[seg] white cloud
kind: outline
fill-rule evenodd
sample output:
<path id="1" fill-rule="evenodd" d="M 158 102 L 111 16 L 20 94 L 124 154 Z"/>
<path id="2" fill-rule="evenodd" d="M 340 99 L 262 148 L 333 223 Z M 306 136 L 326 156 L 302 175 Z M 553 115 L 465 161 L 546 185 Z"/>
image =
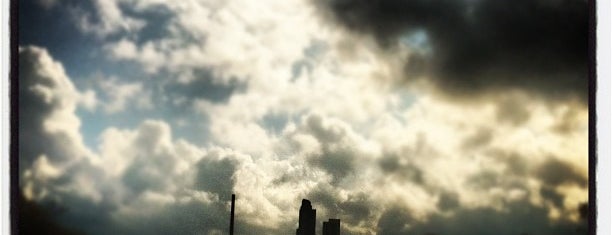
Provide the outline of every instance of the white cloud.
<path id="1" fill-rule="evenodd" d="M 66 75 L 62 65 L 49 56 L 46 50 L 38 47 L 30 46 L 20 48 L 19 64 L 20 78 L 20 95 L 19 112 L 20 116 L 19 133 L 20 184 L 23 188 L 25 198 L 41 200 L 66 200 L 58 195 L 69 195 L 80 198 L 89 198 L 88 200 L 101 200 L 98 186 L 92 184 L 97 180 L 89 180 L 93 178 L 99 179 L 97 171 L 82 172 L 78 169 L 87 169 L 96 158 L 95 154 L 84 145 L 80 129 L 81 121 L 75 113 L 77 105 L 82 101 L 82 95 L 74 87 L 71 81 Z"/>
<path id="2" fill-rule="evenodd" d="M 90 156 L 91 152 L 84 146 L 79 129 L 80 125 L 80 120 L 74 113 L 81 96 L 65 73 L 63 66 L 51 58 L 45 49 L 34 47 L 21 47 L 20 52 L 20 84 L 19 88 L 20 96 L 19 104 L 20 108 L 19 142 L 22 147 L 20 153 L 21 169 L 27 168 L 36 159 L 44 155 L 51 164 L 63 164 L 84 157 Z"/>
<path id="3" fill-rule="evenodd" d="M 130 17 L 123 13 L 119 6 L 119 2 L 115 0 L 94 0 L 92 1 L 94 12 L 93 13 L 81 8 L 72 8 L 72 13 L 77 27 L 83 32 L 102 38 L 121 32 L 136 32 L 145 26 L 145 22 L 141 20 Z"/>
<path id="4" fill-rule="evenodd" d="M 142 83 L 138 82 L 126 82 L 122 83 L 118 81 L 118 79 L 114 77 L 109 78 L 99 82 L 99 89 L 102 90 L 107 98 L 105 101 L 101 101 L 105 112 L 108 114 L 112 114 L 124 111 L 128 105 L 141 110 L 145 110 L 153 108 L 153 104 L 151 100 L 151 91 L 145 90 Z"/>
<path id="5" fill-rule="evenodd" d="M 96 92 L 92 90 L 86 90 L 86 91 L 80 94 L 79 99 L 78 105 L 82 106 L 84 108 L 89 111 L 94 111 L 97 105 L 98 105 L 98 101 L 96 96 Z"/>
<path id="6" fill-rule="evenodd" d="M 140 46 L 130 39 L 124 38 L 107 46 L 110 55 L 119 60 L 133 60 L 142 64 L 148 72 L 157 72 L 161 68 L 176 72 L 184 71 L 196 68 L 213 68 L 216 76 L 222 81 L 226 82 L 232 79 L 246 80 L 255 79 L 273 79 L 280 74 L 286 75 L 291 64 L 302 56 L 302 51 L 314 36 L 322 33 L 321 29 L 313 22 L 312 6 L 303 1 L 269 1 L 264 3 L 245 1 L 229 1 L 222 4 L 209 1 L 167 2 L 162 3 L 155 1 L 130 1 L 124 3 L 137 11 L 145 12 L 154 7 L 162 7 L 168 9 L 174 15 L 166 29 L 169 33 L 165 37 L 148 41 Z"/>

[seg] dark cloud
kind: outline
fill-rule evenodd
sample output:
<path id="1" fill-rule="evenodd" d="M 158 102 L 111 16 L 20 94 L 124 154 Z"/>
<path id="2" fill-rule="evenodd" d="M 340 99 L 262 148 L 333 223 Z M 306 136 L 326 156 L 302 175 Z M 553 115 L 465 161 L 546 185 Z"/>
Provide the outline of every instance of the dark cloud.
<path id="1" fill-rule="evenodd" d="M 218 159 L 207 157 L 203 157 L 197 164 L 198 173 L 197 174 L 195 184 L 195 189 L 211 192 L 217 194 L 221 198 L 228 198 L 232 193 L 235 182 L 234 174 L 237 168 L 238 163 L 234 160 L 228 157 Z"/>
<path id="2" fill-rule="evenodd" d="M 475 131 L 475 133 L 474 133 L 464 140 L 462 145 L 463 149 L 467 150 L 470 149 L 486 147 L 490 143 L 493 138 L 493 132 L 491 129 L 485 128 L 480 128 Z"/>
<path id="3" fill-rule="evenodd" d="M 321 155 L 314 156 L 310 158 L 309 162 L 313 165 L 318 167 L 324 170 L 328 173 L 333 176 L 333 182 L 338 183 L 342 179 L 347 176 L 355 170 L 355 159 L 356 157 L 354 152 L 350 150 L 342 149 L 335 150 L 333 149 L 325 148 Z"/>
<path id="4" fill-rule="evenodd" d="M 378 160 L 378 164 L 384 173 L 396 175 L 402 178 L 410 181 L 419 185 L 424 185 L 424 174 L 422 170 L 411 162 L 407 161 L 401 161 L 400 157 L 394 154 L 387 154 Z"/>
<path id="5" fill-rule="evenodd" d="M 350 224 L 359 224 L 370 219 L 376 207 L 375 203 L 371 200 L 367 194 L 363 193 L 357 193 L 349 196 L 347 200 L 340 203 L 340 207 L 343 212 L 342 218 Z"/>
<path id="6" fill-rule="evenodd" d="M 507 98 L 498 102 L 496 108 L 496 116 L 498 121 L 508 123 L 517 126 L 522 124 L 529 120 L 530 116 L 531 116 L 529 110 L 525 107 L 528 101 L 526 100 L 519 100 L 511 98 Z"/>
<path id="7" fill-rule="evenodd" d="M 588 202 L 585 202 L 580 204 L 578 209 L 579 213 L 581 219 L 585 221 L 588 220 L 589 211 L 589 207 Z"/>
<path id="8" fill-rule="evenodd" d="M 174 97 L 183 97 L 190 101 L 194 99 L 204 99 L 216 103 L 221 103 L 225 102 L 236 92 L 243 91 L 245 88 L 245 84 L 240 84 L 234 79 L 226 84 L 219 82 L 217 82 L 212 71 L 205 69 L 196 69 L 189 75 L 194 77 L 192 81 L 182 83 L 178 82 L 173 82 L 164 87 L 164 93 Z"/>
<path id="9" fill-rule="evenodd" d="M 319 167 L 328 173 L 333 176 L 333 183 L 336 184 L 345 177 L 354 172 L 359 159 L 359 153 L 353 146 L 354 142 L 349 136 L 349 132 L 348 128 L 332 120 L 328 120 L 318 115 L 310 115 L 305 119 L 303 124 L 307 132 L 317 139 L 321 146 L 321 153 L 311 155 L 308 159 L 308 163 L 313 166 Z"/>
<path id="10" fill-rule="evenodd" d="M 339 194 L 334 188 L 327 184 L 319 183 L 306 197 L 311 201 L 324 206 L 329 213 L 333 213 L 339 209 L 338 205 L 340 200 Z"/>
<path id="11" fill-rule="evenodd" d="M 63 193 L 60 197 L 56 197 L 55 200 L 47 200 L 40 202 L 42 207 L 43 207 L 53 214 L 53 218 L 66 226 L 86 232 L 86 234 L 121 234 L 120 228 L 116 227 L 111 214 L 115 208 L 113 206 L 109 206 L 106 202 L 102 202 L 99 204 L 91 201 L 91 198 L 84 198 L 74 193 Z"/>
<path id="12" fill-rule="evenodd" d="M 329 185 L 319 184 L 319 187 L 310 192 L 307 196 L 311 201 L 317 205 L 320 205 L 324 207 L 325 214 L 319 216 L 325 216 L 329 218 L 339 218 L 345 226 L 352 227 L 362 225 L 366 223 L 370 223 L 375 213 L 377 205 L 371 200 L 367 194 L 363 193 L 351 193 L 346 199 L 342 199 L 337 191 Z"/>
<path id="13" fill-rule="evenodd" d="M 18 227 L 13 229 L 13 232 L 26 235 L 35 234 L 47 234 L 70 235 L 76 235 L 85 234 L 75 229 L 69 228 L 57 222 L 50 212 L 50 211 L 32 201 L 25 199 L 21 193 L 19 193 L 17 202 L 19 210 Z"/>
<path id="14" fill-rule="evenodd" d="M 551 223 L 548 218 L 548 212 L 545 208 L 534 206 L 524 201 L 518 201 L 505 205 L 509 208 L 503 212 L 498 211 L 492 208 L 461 208 L 455 212 L 453 216 L 433 215 L 422 221 L 410 220 L 409 216 L 404 215 L 400 212 L 396 212 L 391 215 L 397 215 L 393 219 L 385 218 L 385 219 L 394 221 L 395 223 L 383 228 L 387 230 L 396 229 L 401 229 L 401 225 L 408 224 L 412 225 L 403 234 L 452 234 L 457 235 L 492 234 L 507 235 L 530 234 L 555 235 L 586 234 L 586 224 L 582 223 L 576 223 L 565 221 L 558 221 L 555 223 Z M 381 234 L 392 234 L 390 233 L 378 233 Z"/>
<path id="15" fill-rule="evenodd" d="M 229 201 L 223 200 L 201 201 L 191 196 L 183 195 L 180 200 L 162 204 L 152 203 L 143 203 L 137 200 L 132 201 L 133 205 L 124 205 L 126 211 L 141 210 L 146 212 L 123 214 L 119 210 L 109 211 L 97 206 L 94 202 L 80 200 L 68 195 L 62 198 L 71 204 L 58 206 L 48 205 L 52 210 L 44 209 L 54 213 L 54 223 L 60 227 L 60 221 L 93 235 L 114 234 L 196 234 L 222 234 L 227 231 L 229 224 Z M 235 229 L 237 234 L 283 234 L 283 231 L 287 231 L 288 225 L 284 224 L 276 228 L 263 227 L 249 222 L 249 218 L 237 217 Z M 54 233 L 37 233 L 41 234 L 56 234 Z M 27 218 L 33 219 L 28 213 Z M 38 223 L 34 221 L 26 224 Z M 42 230 L 46 231 L 57 231 L 55 230 Z"/>
<path id="16" fill-rule="evenodd" d="M 484 170 L 469 176 L 466 182 L 466 186 L 470 187 L 470 188 L 482 190 L 488 189 L 499 185 L 501 181 L 499 174 L 493 171 L 489 170 Z"/>
<path id="17" fill-rule="evenodd" d="M 381 169 L 385 172 L 394 172 L 400 169 L 401 166 L 400 165 L 399 159 L 397 156 L 393 155 L 385 155 L 387 156 L 383 156 L 378 162 Z"/>
<path id="18" fill-rule="evenodd" d="M 581 187 L 587 187 L 587 181 L 586 177 L 577 172 L 571 165 L 565 162 L 558 160 L 554 158 L 550 158 L 536 169 L 536 173 L 537 177 L 543 181 L 546 185 L 554 187 L 564 184 L 575 184 Z"/>
<path id="19" fill-rule="evenodd" d="M 524 191 L 529 191 L 526 182 L 524 175 L 518 175 L 506 169 L 504 172 L 499 172 L 491 170 L 483 170 L 472 174 L 468 176 L 465 182 L 465 186 L 471 189 L 483 192 L 486 192 L 494 188 L 502 188 L 508 191 L 512 189 L 516 189 Z"/>
<path id="20" fill-rule="evenodd" d="M 160 211 L 150 214 L 138 216 L 121 218 L 120 222 L 115 220 L 113 225 L 118 232 L 106 234 L 211 234 L 213 231 L 226 232 L 229 224 L 229 212 L 227 203 L 217 201 L 206 203 L 195 200 L 191 200 L 187 202 L 179 202 L 166 206 Z M 104 230 L 93 230 L 102 234 L 104 234 Z"/>
<path id="21" fill-rule="evenodd" d="M 546 186 L 543 186 L 540 190 L 540 195 L 547 201 L 551 202 L 555 207 L 559 208 L 563 208 L 563 202 L 565 198 L 565 196 L 557 192 L 554 188 Z"/>
<path id="22" fill-rule="evenodd" d="M 459 201 L 458 197 L 459 197 L 457 193 L 449 192 L 444 192 L 439 195 L 438 204 L 438 208 L 444 211 L 452 210 L 460 206 Z"/>
<path id="23" fill-rule="evenodd" d="M 503 164 L 505 167 L 504 171 L 504 175 L 509 176 L 525 176 L 531 169 L 525 157 L 520 155 L 520 154 L 511 150 L 507 150 L 494 148 L 487 151 L 487 156 L 498 162 Z"/>
<path id="24" fill-rule="evenodd" d="M 321 11 L 324 17 L 352 31 L 372 36 L 383 50 L 393 51 L 400 44 L 419 34 L 422 42 L 414 49 L 431 48 L 431 53 L 416 53 L 405 61 L 405 68 L 407 75 L 414 74 L 416 69 L 425 70 L 435 85 L 447 94 L 470 97 L 497 92 L 517 89 L 543 95 L 550 98 L 567 98 L 578 97 L 585 102 L 587 93 L 587 52 L 588 16 L 587 1 L 577 0 L 504 0 L 500 1 L 486 0 L 477 1 L 457 0 L 313 0 Z M 407 80 L 415 76 L 406 76 Z"/>
<path id="25" fill-rule="evenodd" d="M 309 115 L 306 119 L 305 123 L 310 133 L 312 133 L 314 137 L 318 140 L 323 144 L 329 144 L 337 142 L 342 140 L 346 136 L 347 132 L 344 128 L 338 125 L 333 125 L 336 123 L 329 123 L 329 121 L 324 119 L 321 115 Z"/>
<path id="26" fill-rule="evenodd" d="M 407 234 L 411 234 L 410 230 L 411 224 L 414 220 L 408 210 L 401 208 L 393 207 L 388 209 L 383 213 L 378 221 L 377 228 L 377 234 L 396 235 Z"/>

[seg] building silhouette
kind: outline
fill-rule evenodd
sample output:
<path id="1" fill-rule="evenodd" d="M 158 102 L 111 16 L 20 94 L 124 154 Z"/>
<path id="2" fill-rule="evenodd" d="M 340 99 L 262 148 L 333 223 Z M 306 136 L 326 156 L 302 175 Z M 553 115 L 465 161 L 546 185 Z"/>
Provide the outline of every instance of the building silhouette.
<path id="1" fill-rule="evenodd" d="M 303 199 L 302 202 L 299 213 L 299 223 L 298 227 L 296 231 L 296 235 L 315 235 L 316 217 L 316 210 L 312 208 L 311 202 L 307 199 Z"/>
<path id="2" fill-rule="evenodd" d="M 310 201 L 306 199 L 302 199 L 302 203 L 299 212 L 299 222 L 298 227 L 296 230 L 296 235 L 315 235 L 316 221 L 316 210 L 312 208 L 312 205 Z M 329 218 L 327 222 L 323 222 L 322 235 L 340 235 L 340 219 L 333 219 Z M 234 225 L 235 203 L 236 198 L 235 194 L 232 194 L 231 201 L 230 219 L 229 230 L 229 235 L 234 235 Z"/>
<path id="3" fill-rule="evenodd" d="M 327 222 L 323 222 L 322 235 L 339 235 L 340 233 L 340 219 L 329 219 Z"/>

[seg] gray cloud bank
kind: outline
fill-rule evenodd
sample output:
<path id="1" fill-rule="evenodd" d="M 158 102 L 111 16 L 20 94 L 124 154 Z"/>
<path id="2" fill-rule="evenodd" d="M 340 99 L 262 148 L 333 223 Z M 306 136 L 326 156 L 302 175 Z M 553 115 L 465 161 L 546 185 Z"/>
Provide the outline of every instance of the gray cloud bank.
<path id="1" fill-rule="evenodd" d="M 587 1 L 575 0 L 506 0 L 498 1 L 440 0 L 434 1 L 415 0 L 313 0 L 326 18 L 352 31 L 372 36 L 386 52 L 395 51 L 402 40 L 409 39 L 416 31 L 426 34 L 426 46 L 431 47 L 431 53 L 413 53 L 406 59 L 404 66 L 405 80 L 414 80 L 422 75 L 428 76 L 440 90 L 451 95 L 472 97 L 493 92 L 518 89 L 552 98 L 569 99 L 576 97 L 586 102 L 587 90 L 587 54 L 588 20 Z"/>

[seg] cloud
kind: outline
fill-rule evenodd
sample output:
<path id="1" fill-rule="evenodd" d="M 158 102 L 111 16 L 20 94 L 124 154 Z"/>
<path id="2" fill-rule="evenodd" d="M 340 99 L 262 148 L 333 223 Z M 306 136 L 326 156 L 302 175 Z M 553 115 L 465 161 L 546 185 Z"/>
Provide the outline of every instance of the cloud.
<path id="1" fill-rule="evenodd" d="M 356 158 L 352 152 L 346 151 L 336 151 L 330 152 L 329 150 L 325 151 L 319 156 L 314 157 L 311 161 L 313 165 L 320 167 L 330 174 L 334 177 L 334 181 L 337 182 L 348 175 L 354 172 L 354 162 Z"/>
<path id="2" fill-rule="evenodd" d="M 20 139 L 20 184 L 25 198 L 35 205 L 47 208 L 60 208 L 52 222 L 44 223 L 58 223 L 58 229 L 65 225 L 95 234 L 115 233 L 130 234 L 139 234 L 143 231 L 154 231 L 165 227 L 151 228 L 150 223 L 126 225 L 120 222 L 138 220 L 138 214 L 129 213 L 135 209 L 147 207 L 156 208 L 168 201 L 175 202 L 161 207 L 176 215 L 190 216 L 189 210 L 194 210 L 194 205 L 209 205 L 212 210 L 197 212 L 215 222 L 205 225 L 194 224 L 193 230 L 204 226 L 208 231 L 224 227 L 218 213 L 225 214 L 224 203 L 206 198 L 206 192 L 184 193 L 193 189 L 195 163 L 204 156 L 204 151 L 182 140 L 173 140 L 169 125 L 160 121 L 145 121 L 135 130 L 106 129 L 101 136 L 101 142 L 97 153 L 84 146 L 79 129 L 80 119 L 75 113 L 81 96 L 65 73 L 62 65 L 49 56 L 45 49 L 34 47 L 21 47 L 20 52 Z M 162 225 L 176 224 L 169 218 L 154 213 L 146 221 L 155 221 Z M 186 227 L 177 225 L 166 229 L 178 231 Z M 181 193 L 187 202 L 179 201 Z"/>
<path id="3" fill-rule="evenodd" d="M 494 132 L 489 129 L 484 128 L 482 129 L 477 129 L 473 135 L 465 139 L 464 143 L 463 144 L 463 148 L 468 149 L 478 148 L 479 147 L 486 146 L 490 143 L 493 138 L 493 133 Z"/>
<path id="4" fill-rule="evenodd" d="M 220 103 L 227 102 L 231 96 L 238 92 L 241 92 L 245 90 L 244 84 L 239 84 L 235 82 L 228 84 L 219 83 L 219 80 L 215 78 L 210 70 L 196 70 L 185 76 L 186 78 L 181 81 L 180 77 L 178 81 L 170 83 L 164 87 L 164 91 L 170 96 L 177 97 L 177 99 L 183 98 L 184 100 L 193 102 L 201 99 L 215 103 Z"/>
<path id="5" fill-rule="evenodd" d="M 95 0 L 88 4 L 92 4 L 74 5 L 73 3 L 70 9 L 74 22 L 79 30 L 85 33 L 91 34 L 97 37 L 102 38 L 108 37 L 116 34 L 120 32 L 136 32 L 142 28 L 145 24 L 142 20 L 136 19 L 125 14 L 119 6 L 119 1 L 114 0 L 110 1 L 99 0 Z"/>
<path id="6" fill-rule="evenodd" d="M 32 133 L 27 143 L 50 143 L 23 149 L 25 167 L 22 190 L 32 192 L 34 202 L 47 208 L 57 206 L 65 212 L 57 212 L 58 222 L 95 234 L 201 233 L 218 234 L 226 230 L 229 194 L 237 193 L 237 232 L 256 234 L 281 234 L 294 232 L 301 198 L 309 198 L 320 212 L 318 219 L 341 218 L 343 234 L 387 234 L 416 232 L 449 233 L 454 230 L 474 233 L 478 221 L 511 230 L 503 221 L 524 222 L 516 217 L 536 217 L 530 231 L 555 232 L 562 227 L 570 231 L 580 221 L 578 207 L 588 199 L 587 187 L 582 186 L 587 174 L 587 110 L 578 103 L 548 102 L 537 98 L 522 80 L 461 80 L 455 90 L 449 70 L 442 70 L 433 81 L 444 90 L 465 91 L 468 82 L 485 82 L 473 94 L 496 93 L 478 102 L 449 102 L 425 90 L 408 90 L 379 80 L 394 79 L 408 56 L 423 56 L 423 68 L 447 65 L 459 59 L 454 46 L 468 42 L 471 38 L 440 39 L 437 23 L 407 33 L 405 38 L 389 28 L 372 29 L 345 32 L 313 16 L 319 14 L 309 1 L 256 2 L 245 1 L 209 2 L 118 1 L 95 6 L 109 8 L 106 14 L 137 18 L 147 25 L 140 31 L 111 22 L 103 48 L 111 65 L 127 63 L 147 74 L 145 81 L 119 80 L 131 76 L 132 71 L 114 70 L 117 78 L 100 81 L 95 91 L 77 92 L 66 75 L 62 76 L 47 63 L 23 63 L 22 74 L 34 82 L 22 89 L 22 111 L 39 115 L 23 116 L 23 136 Z M 77 108 L 101 108 L 115 118 L 93 117 L 91 125 L 101 125 L 99 134 L 78 126 Z M 410 16 L 380 15 L 403 28 L 402 17 L 427 17 L 428 7 Z M 490 61 L 497 72 L 514 68 L 510 58 Z M 97 137 L 96 147 L 80 147 L 81 133 Z M 381 47 L 373 46 L 367 37 L 377 30 L 386 31 L 388 42 L 375 35 Z M 173 129 L 166 117 L 175 115 L 186 121 L 184 127 Z M 96 20 L 97 9 L 82 8 L 90 12 L 92 26 L 108 27 Z M 482 18 L 489 3 L 477 3 L 474 15 Z M 425 2 L 394 2 L 401 11 L 411 3 L 437 8 Z M 153 116 L 141 117 L 127 112 L 145 108 Z M 446 6 L 460 2 L 440 2 L 440 16 L 447 16 Z M 200 141 L 188 141 L 180 138 L 186 135 L 206 136 Z M 373 10 L 364 8 L 357 11 L 373 12 L 386 1 L 376 1 Z M 159 35 L 144 31 L 153 25 L 159 25 Z M 467 70 L 481 62 L 466 58 Z M 513 55 L 520 57 L 534 54 L 517 49 Z M 53 125 L 55 132 L 46 131 L 44 123 L 58 123 Z M 163 101 L 159 108 L 150 106 L 152 99 Z M 507 41 L 502 50 L 517 46 Z M 470 71 L 457 71 L 455 75 L 467 76 Z M 513 88 L 500 93 L 502 85 Z M 439 230 L 429 229 L 442 224 Z"/>
<path id="7" fill-rule="evenodd" d="M 133 156 L 129 156 L 133 159 L 123 174 L 122 180 L 126 186 L 139 193 L 145 190 L 164 191 L 173 188 L 176 178 L 172 177 L 181 173 L 180 164 L 187 164 L 183 162 L 188 159 L 181 156 L 177 156 L 174 144 L 171 139 L 170 129 L 167 123 L 159 121 L 146 121 L 140 125 L 134 137 L 131 141 L 133 152 Z"/>
<path id="8" fill-rule="evenodd" d="M 227 199 L 232 192 L 239 196 L 238 219 L 241 231 L 254 231 L 271 234 L 293 231 L 301 198 L 309 198 L 320 208 L 321 216 L 337 217 L 343 220 L 343 230 L 349 234 L 411 232 L 418 231 L 445 232 L 454 229 L 474 231 L 470 226 L 460 227 L 462 212 L 471 217 L 466 223 L 484 216 L 505 219 L 505 211 L 531 210 L 545 225 L 532 226 L 532 231 L 556 231 L 556 227 L 547 223 L 575 224 L 572 218 L 579 215 L 577 208 L 586 198 L 586 187 L 575 187 L 576 178 L 584 180 L 582 161 L 587 152 L 566 135 L 559 135 L 553 128 L 557 123 L 556 112 L 562 112 L 537 101 L 527 106 L 534 114 L 519 125 L 496 125 L 497 110 L 494 102 L 467 107 L 442 101 L 430 96 L 422 96 L 408 107 L 383 105 L 385 112 L 366 116 L 370 122 L 362 122 L 357 119 L 344 119 L 341 113 L 310 108 L 308 113 L 298 109 L 272 110 L 276 103 L 271 102 L 261 106 L 255 100 L 257 90 L 248 89 L 229 97 L 227 102 L 208 102 L 202 110 L 211 116 L 212 141 L 197 145 L 175 137 L 171 126 L 163 120 L 144 120 L 134 127 L 121 128 L 107 127 L 101 134 L 93 157 L 64 166 L 54 163 L 48 151 L 42 151 L 46 156 L 33 161 L 29 180 L 44 186 L 37 190 L 35 201 L 46 206 L 57 204 L 67 209 L 58 215 L 59 221 L 93 233 L 141 234 L 159 231 L 170 233 L 201 231 L 212 234 L 224 231 L 228 209 Z M 272 132 L 260 121 L 267 115 L 276 112 L 289 116 L 278 132 Z M 557 172 L 573 172 L 568 180 L 554 181 Z M 450 222 L 450 226 L 435 230 L 428 229 L 440 221 Z M 244 117 L 245 109 L 236 108 L 251 101 L 253 110 Z M 569 135 L 579 139 L 583 130 L 570 129 Z M 562 161 L 562 165 L 550 163 L 552 156 Z M 336 90 L 348 93 L 355 90 Z M 502 222 L 492 221 L 497 227 Z"/>
<path id="9" fill-rule="evenodd" d="M 393 55 L 390 60 L 403 60 L 396 52 L 398 47 L 407 47 L 412 51 L 402 63 L 401 68 L 404 72 L 404 81 L 415 81 L 424 76 L 441 91 L 455 97 L 476 97 L 515 90 L 521 90 L 552 99 L 579 99 L 586 103 L 587 87 L 587 55 L 588 15 L 587 2 L 576 0 L 548 1 L 544 0 L 498 1 L 428 1 L 410 0 L 402 1 L 386 0 L 378 1 L 356 0 L 313 0 L 323 18 L 350 31 L 373 37 L 384 53 Z M 424 48 L 431 48 L 431 53 L 418 53 Z"/>
<path id="10" fill-rule="evenodd" d="M 80 120 L 74 113 L 82 95 L 76 90 L 71 81 L 67 76 L 62 65 L 51 57 L 45 49 L 33 46 L 19 48 L 19 117 L 20 175 L 38 159 L 44 156 L 45 160 L 40 160 L 56 166 L 63 166 L 72 161 L 92 155 L 83 143 L 80 131 Z"/>
<path id="11" fill-rule="evenodd" d="M 238 163 L 233 159 L 229 157 L 220 158 L 218 151 L 217 152 L 209 153 L 209 157 L 205 157 L 197 163 L 198 172 L 196 177 L 195 186 L 196 189 L 214 193 L 220 198 L 228 198 L 232 193 L 235 183 L 234 174 Z"/>
<path id="12" fill-rule="evenodd" d="M 329 185 L 321 184 L 306 196 L 318 205 L 322 205 L 324 208 L 317 208 L 324 213 L 320 213 L 322 218 L 328 217 L 331 218 L 341 218 L 343 223 L 347 224 L 352 227 L 359 227 L 369 223 L 378 210 L 377 206 L 366 193 L 352 193 L 348 195 L 343 195 L 343 193 Z"/>
<path id="13" fill-rule="evenodd" d="M 438 205 L 439 208 L 444 211 L 451 210 L 457 208 L 460 204 L 458 199 L 458 195 L 455 193 L 450 193 L 446 192 L 448 193 L 443 193 L 439 196 Z"/>
<path id="14" fill-rule="evenodd" d="M 423 171 L 413 163 L 405 160 L 410 156 L 404 156 L 404 159 L 392 154 L 389 154 L 382 157 L 377 161 L 382 171 L 388 174 L 395 175 L 408 180 L 416 184 L 420 185 L 424 184 Z"/>
<path id="15" fill-rule="evenodd" d="M 125 82 L 123 83 L 118 81 L 118 79 L 114 77 L 109 78 L 99 82 L 99 88 L 102 92 L 104 94 L 105 100 L 100 102 L 103 106 L 105 114 L 113 114 L 124 111 L 127 105 L 129 105 L 138 109 L 143 110 L 152 109 L 153 105 L 150 91 L 145 89 L 142 83 L 138 82 L 131 82 L 133 83 Z"/>
<path id="16" fill-rule="evenodd" d="M 388 234 L 393 235 L 406 234 L 410 232 L 410 223 L 413 219 L 406 209 L 396 208 L 390 208 L 383 213 L 378 221 L 377 228 L 377 234 Z"/>
<path id="17" fill-rule="evenodd" d="M 18 202 L 12 202 L 18 204 L 19 210 L 18 228 L 20 233 L 25 234 L 38 234 L 49 233 L 65 235 L 73 235 L 84 234 L 80 231 L 77 231 L 59 224 L 54 221 L 49 211 L 33 202 L 28 200 L 19 192 Z"/>
<path id="18" fill-rule="evenodd" d="M 108 210 L 111 197 L 106 198 L 109 188 L 109 182 L 104 181 L 104 174 L 98 167 L 96 154 L 86 147 L 83 143 L 80 131 L 80 119 L 75 113 L 82 96 L 74 87 L 71 80 L 67 77 L 62 65 L 51 57 L 45 49 L 33 46 L 20 47 L 19 64 L 19 111 L 20 116 L 19 131 L 19 182 L 24 198 L 34 204 L 42 205 L 46 208 L 62 208 L 58 213 L 52 212 L 59 217 L 84 212 L 82 206 L 89 208 L 95 208 L 101 215 L 95 218 L 104 218 L 104 213 Z M 60 228 L 64 223 L 59 223 Z"/>
<path id="19" fill-rule="evenodd" d="M 317 32 L 313 24 L 309 22 L 308 4 L 300 2 L 266 2 L 268 7 L 239 0 L 221 4 L 208 1 L 195 1 L 186 3 L 160 2 L 156 1 L 122 2 L 121 6 L 132 11 L 136 14 L 157 16 L 164 15 L 163 23 L 157 23 L 166 33 L 159 38 L 136 39 L 129 34 L 113 42 L 106 43 L 106 48 L 111 58 L 121 61 L 134 61 L 142 65 L 146 72 L 154 74 L 160 71 L 189 74 L 194 69 L 212 69 L 215 77 L 224 84 L 234 80 L 244 81 L 254 79 L 274 79 L 281 74 L 286 74 L 285 69 L 301 56 L 302 49 Z M 100 10 L 105 9 L 110 13 L 117 1 L 110 1 L 109 6 L 99 7 Z M 147 17 L 147 24 L 153 23 L 154 17 Z M 109 24 L 115 22 L 114 17 L 110 17 Z M 300 25 L 299 31 L 294 27 Z"/>
<path id="20" fill-rule="evenodd" d="M 80 97 L 79 102 L 78 104 L 84 108 L 89 111 L 94 111 L 97 106 L 99 101 L 98 100 L 96 94 L 96 92 L 92 90 L 86 90 L 85 92 L 81 93 Z"/>
<path id="21" fill-rule="evenodd" d="M 289 133 L 288 137 L 294 140 L 293 144 L 301 151 L 305 154 L 306 163 L 312 166 L 323 170 L 332 177 L 332 184 L 337 185 L 347 178 L 354 178 L 355 174 L 368 163 L 368 156 L 374 154 L 374 147 L 353 130 L 345 123 L 340 120 L 323 116 L 315 113 L 302 116 L 301 124 L 293 133 Z"/>
<path id="22" fill-rule="evenodd" d="M 121 61 L 125 60 L 130 61 L 136 61 L 143 65 L 142 69 L 149 74 L 156 74 L 167 62 L 167 56 L 161 52 L 160 46 L 151 42 L 147 42 L 138 48 L 135 42 L 128 40 L 124 38 L 116 42 L 109 43 L 104 47 L 109 54 L 111 58 Z"/>
<path id="23" fill-rule="evenodd" d="M 546 209 L 530 205 L 523 202 L 515 202 L 508 205 L 509 209 L 505 212 L 501 213 L 492 209 L 483 208 L 471 209 L 461 209 L 451 216 L 435 215 L 423 221 L 411 219 L 409 215 L 402 214 L 396 211 L 387 212 L 389 216 L 381 218 L 383 226 L 379 226 L 379 231 L 404 231 L 414 234 L 455 234 L 459 235 L 468 234 L 505 234 L 509 235 L 516 234 L 574 234 L 586 232 L 586 224 L 577 224 L 565 221 L 554 224 L 550 224 L 546 219 Z M 518 224 L 522 226 L 515 226 Z"/>
<path id="24" fill-rule="evenodd" d="M 573 169 L 573 167 L 567 163 L 551 158 L 541 165 L 537 170 L 537 174 L 540 179 L 547 185 L 553 186 L 558 186 L 562 184 L 576 184 L 581 187 L 586 187 L 587 183 L 587 180 L 585 176 L 581 175 Z"/>
<path id="25" fill-rule="evenodd" d="M 43 8 L 48 9 L 52 8 L 53 7 L 57 4 L 58 4 L 58 0 L 38 0 L 37 3 L 38 4 L 42 6 Z"/>
<path id="26" fill-rule="evenodd" d="M 228 208 L 224 202 L 208 201 L 196 198 L 187 198 L 181 201 L 170 202 L 148 213 L 136 214 L 119 214 L 120 220 L 112 225 L 121 228 L 120 233 L 125 234 L 140 234 L 144 233 L 151 234 L 192 234 L 196 233 L 209 234 L 218 234 L 227 230 L 228 225 L 228 221 L 226 216 L 229 212 Z M 155 204 L 144 203 L 138 206 L 155 206 Z M 139 207 L 132 208 L 138 210 Z"/>
<path id="27" fill-rule="evenodd" d="M 586 225 L 584 222 L 576 223 L 569 221 L 561 221 L 551 224 L 546 219 L 547 210 L 543 207 L 535 206 L 524 201 L 508 202 L 505 211 L 501 212 L 490 208 L 473 208 L 457 207 L 455 202 L 451 204 L 455 206 L 446 209 L 453 209 L 453 213 L 449 214 L 432 214 L 424 218 L 412 215 L 409 209 L 393 207 L 388 209 L 382 213 L 378 220 L 377 229 L 377 233 L 382 234 L 487 234 L 495 233 L 500 234 L 571 234 L 582 233 L 586 232 Z M 449 196 L 452 194 L 447 194 L 442 196 L 441 200 L 442 204 L 448 203 L 448 200 L 454 201 L 456 196 Z M 521 223 L 519 227 L 514 226 Z"/>
<path id="28" fill-rule="evenodd" d="M 527 121 L 530 117 L 530 113 L 528 109 L 523 104 L 528 102 L 527 97 L 514 97 L 512 98 L 504 98 L 500 100 L 497 106 L 497 118 L 500 122 L 505 123 L 509 123 L 515 125 L 520 125 Z"/>

